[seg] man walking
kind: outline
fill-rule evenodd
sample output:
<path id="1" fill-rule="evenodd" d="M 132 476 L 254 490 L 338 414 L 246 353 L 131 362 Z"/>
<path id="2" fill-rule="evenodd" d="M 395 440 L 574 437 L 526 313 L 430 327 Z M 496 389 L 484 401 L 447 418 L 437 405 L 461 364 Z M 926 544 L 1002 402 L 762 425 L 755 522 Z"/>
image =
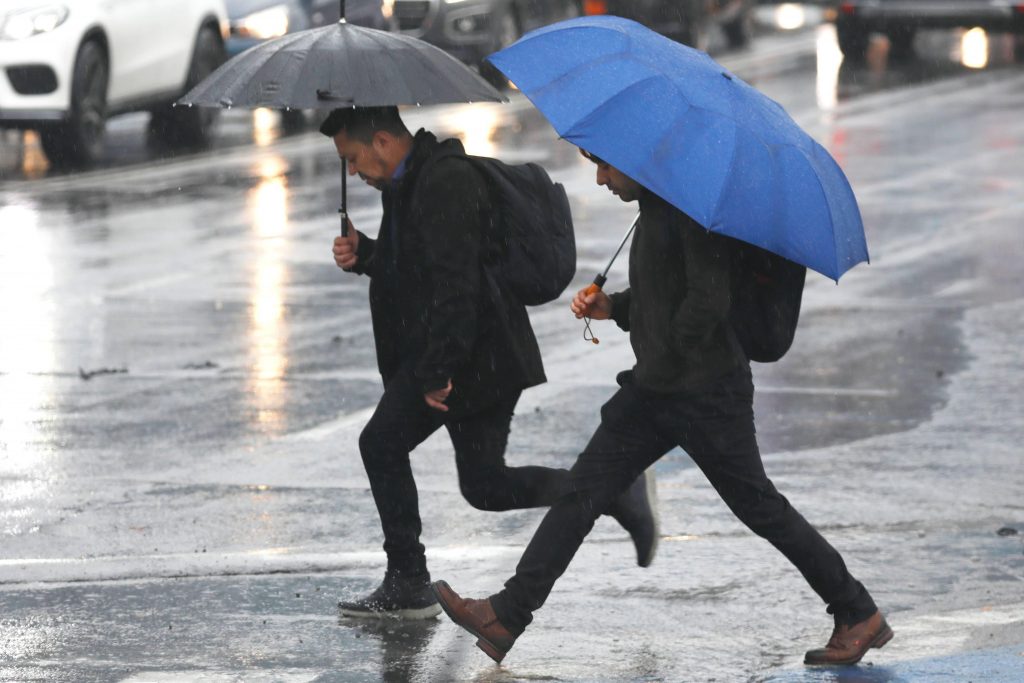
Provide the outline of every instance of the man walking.
<path id="1" fill-rule="evenodd" d="M 805 653 L 807 664 L 848 664 L 858 662 L 870 647 L 882 647 L 893 635 L 865 587 L 850 574 L 838 552 L 796 511 L 766 476 L 756 442 L 752 409 L 753 389 L 749 364 L 728 318 L 733 294 L 738 284 L 735 240 L 710 232 L 610 164 L 584 152 L 597 166 L 596 180 L 626 202 L 639 201 L 640 217 L 630 250 L 629 289 L 613 294 L 578 292 L 570 307 L 578 318 L 611 319 L 629 333 L 637 364 L 617 377 L 620 388 L 601 409 L 601 423 L 570 472 L 570 493 L 552 505 L 503 590 L 485 600 L 463 599 L 444 581 L 434 583 L 434 590 L 449 617 L 478 637 L 478 646 L 499 663 L 529 624 L 572 559 L 599 514 L 643 471 L 678 444 L 690 455 L 738 519 L 781 551 L 800 571 L 834 616 L 836 627 L 826 647 Z"/>
<path id="2" fill-rule="evenodd" d="M 339 603 L 342 616 L 428 618 L 441 613 L 430 586 L 423 544 L 416 486 L 409 462 L 410 452 L 440 427 L 445 426 L 453 443 L 461 493 L 474 508 L 496 511 L 549 505 L 563 493 L 569 477 L 566 470 L 541 467 L 508 467 L 503 460 L 513 411 L 523 389 L 546 381 L 539 351 L 525 307 L 505 291 L 486 265 L 500 258 L 500 240 L 492 239 L 492 204 L 485 178 L 467 162 L 459 140 L 440 141 L 423 129 L 412 135 L 401 120 L 397 107 L 335 109 L 323 123 L 320 132 L 332 138 L 340 156 L 348 161 L 349 171 L 382 192 L 383 217 L 376 240 L 350 227 L 347 235 L 334 238 L 333 254 L 338 267 L 370 277 L 369 297 L 378 364 L 385 392 L 359 439 L 359 448 L 383 528 L 387 568 L 382 584 L 366 597 Z M 643 478 L 639 478 L 607 511 L 632 534 L 640 564 L 649 563 L 658 534 Z"/>

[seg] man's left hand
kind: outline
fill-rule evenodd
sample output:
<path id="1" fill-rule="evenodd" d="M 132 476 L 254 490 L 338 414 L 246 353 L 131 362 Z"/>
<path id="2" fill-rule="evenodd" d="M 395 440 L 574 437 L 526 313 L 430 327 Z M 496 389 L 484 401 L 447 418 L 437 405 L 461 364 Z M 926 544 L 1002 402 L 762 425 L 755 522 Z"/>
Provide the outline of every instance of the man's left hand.
<path id="1" fill-rule="evenodd" d="M 444 403 L 452 389 L 452 384 L 449 378 L 446 387 L 427 392 L 424 396 L 425 401 L 429 407 L 446 413 L 450 409 Z"/>

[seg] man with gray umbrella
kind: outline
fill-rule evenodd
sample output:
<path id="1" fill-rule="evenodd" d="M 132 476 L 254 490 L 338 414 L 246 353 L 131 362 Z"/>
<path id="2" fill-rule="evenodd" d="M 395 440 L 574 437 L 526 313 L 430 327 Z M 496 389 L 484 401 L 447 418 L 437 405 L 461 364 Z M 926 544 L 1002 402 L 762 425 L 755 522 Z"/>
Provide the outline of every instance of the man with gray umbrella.
<path id="1" fill-rule="evenodd" d="M 359 439 L 360 452 L 382 524 L 388 566 L 382 584 L 367 596 L 338 604 L 344 617 L 430 618 L 441 611 L 430 588 L 415 481 L 410 466 L 410 452 L 440 427 L 445 427 L 453 443 L 461 493 L 475 508 L 493 511 L 548 506 L 565 493 L 568 471 L 543 467 L 507 467 L 504 456 L 513 411 L 523 389 L 546 381 L 539 351 L 525 307 L 505 288 L 487 265 L 502 257 L 492 218 L 494 209 L 486 179 L 468 162 L 459 140 L 440 141 L 425 129 L 411 134 L 394 106 L 335 109 L 319 129 L 334 143 L 350 172 L 382 192 L 383 218 L 375 240 L 350 225 L 346 235 L 334 238 L 333 252 L 336 264 L 344 270 L 370 277 L 369 296 L 378 363 L 385 392 Z M 633 536 L 641 566 L 652 560 L 658 533 L 645 478 L 640 476 L 607 510 Z"/>

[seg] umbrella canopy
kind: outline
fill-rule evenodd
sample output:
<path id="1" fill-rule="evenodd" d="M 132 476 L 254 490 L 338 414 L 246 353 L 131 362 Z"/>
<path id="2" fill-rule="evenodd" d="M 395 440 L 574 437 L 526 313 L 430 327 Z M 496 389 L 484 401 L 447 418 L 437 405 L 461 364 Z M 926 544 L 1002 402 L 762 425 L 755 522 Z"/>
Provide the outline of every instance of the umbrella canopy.
<path id="1" fill-rule="evenodd" d="M 502 95 L 467 66 L 437 47 L 409 36 L 362 27 L 340 21 L 332 25 L 288 34 L 253 47 L 225 63 L 177 102 L 183 105 L 316 109 L 361 106 L 418 105 L 462 102 L 507 101 Z"/>
<path id="2" fill-rule="evenodd" d="M 514 44 L 490 56 L 489 60 L 535 104 L 564 138 L 611 164 L 695 219 L 706 228 L 754 244 L 838 280 L 845 271 L 868 258 L 862 222 L 853 191 L 835 160 L 791 119 L 780 105 L 739 79 L 704 53 L 670 40 L 628 19 L 597 15 L 561 22 L 529 33 Z"/>
<path id="3" fill-rule="evenodd" d="M 236 56 L 218 68 L 176 103 L 180 105 L 289 109 L 321 109 L 491 101 L 503 102 L 508 100 L 468 67 L 439 48 L 412 37 L 348 24 L 345 20 L 345 1 L 340 0 L 341 21 L 329 26 L 292 33 L 263 43 Z M 341 205 L 339 209 L 342 236 L 347 236 L 347 161 L 341 160 Z"/>

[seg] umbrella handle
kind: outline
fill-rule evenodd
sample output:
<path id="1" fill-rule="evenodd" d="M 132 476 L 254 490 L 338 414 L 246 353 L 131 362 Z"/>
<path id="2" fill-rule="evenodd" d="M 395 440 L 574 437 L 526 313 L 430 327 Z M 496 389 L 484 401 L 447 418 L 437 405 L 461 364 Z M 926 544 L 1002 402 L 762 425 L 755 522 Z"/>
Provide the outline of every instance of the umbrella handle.
<path id="1" fill-rule="evenodd" d="M 606 277 L 602 274 L 598 274 L 590 285 L 584 290 L 583 295 L 585 297 L 598 292 L 602 291 L 602 288 L 606 281 Z M 585 314 L 589 312 L 589 305 L 584 310 Z"/>
<path id="2" fill-rule="evenodd" d="M 593 281 L 584 291 L 584 297 L 601 291 L 603 286 L 606 281 L 606 277 L 602 274 L 598 274 Z M 589 305 L 584 310 L 584 318 L 585 324 L 584 339 L 591 342 L 596 345 L 600 343 L 598 338 L 594 335 L 590 327 L 590 318 L 586 315 L 589 311 Z"/>

